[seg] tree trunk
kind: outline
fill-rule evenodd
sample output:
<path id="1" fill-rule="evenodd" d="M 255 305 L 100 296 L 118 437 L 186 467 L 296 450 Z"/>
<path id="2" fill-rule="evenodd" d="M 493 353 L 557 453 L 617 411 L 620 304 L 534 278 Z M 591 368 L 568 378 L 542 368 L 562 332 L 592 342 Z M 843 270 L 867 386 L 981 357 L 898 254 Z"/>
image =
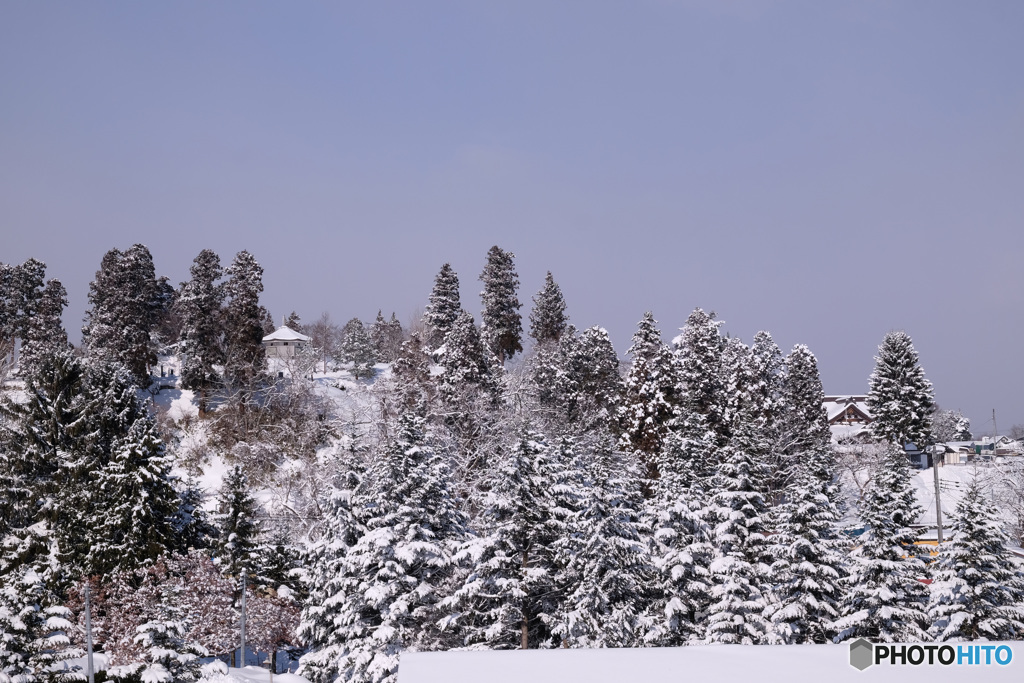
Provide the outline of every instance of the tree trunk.
<path id="1" fill-rule="evenodd" d="M 521 649 L 529 649 L 528 617 L 525 609 L 524 608 L 521 629 Z M 523 553 L 522 565 L 524 577 L 528 566 L 528 550 L 524 550 Z"/>

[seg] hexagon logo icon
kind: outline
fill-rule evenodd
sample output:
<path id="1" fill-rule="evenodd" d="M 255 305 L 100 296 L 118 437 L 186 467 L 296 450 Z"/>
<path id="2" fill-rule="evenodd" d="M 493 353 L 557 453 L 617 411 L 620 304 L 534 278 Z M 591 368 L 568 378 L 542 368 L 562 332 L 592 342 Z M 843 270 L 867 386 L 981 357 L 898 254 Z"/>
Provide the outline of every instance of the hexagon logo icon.
<path id="1" fill-rule="evenodd" d="M 850 664 L 861 672 L 873 664 L 873 645 L 864 638 L 860 638 L 850 644 Z"/>

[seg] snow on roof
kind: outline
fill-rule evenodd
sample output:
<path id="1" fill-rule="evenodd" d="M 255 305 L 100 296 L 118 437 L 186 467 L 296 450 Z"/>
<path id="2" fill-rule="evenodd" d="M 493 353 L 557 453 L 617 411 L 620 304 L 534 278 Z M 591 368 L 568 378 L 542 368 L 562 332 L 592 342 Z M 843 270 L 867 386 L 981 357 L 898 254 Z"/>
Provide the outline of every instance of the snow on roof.
<path id="1" fill-rule="evenodd" d="M 840 415 L 846 410 L 848 406 L 853 406 L 867 417 L 871 419 L 872 415 L 866 403 L 867 396 L 861 395 L 846 395 L 844 396 L 826 396 L 824 402 L 829 421 Z"/>
<path id="2" fill-rule="evenodd" d="M 281 326 L 272 333 L 263 337 L 262 342 L 283 341 L 301 341 L 310 342 L 311 338 L 296 331 L 286 326 Z"/>

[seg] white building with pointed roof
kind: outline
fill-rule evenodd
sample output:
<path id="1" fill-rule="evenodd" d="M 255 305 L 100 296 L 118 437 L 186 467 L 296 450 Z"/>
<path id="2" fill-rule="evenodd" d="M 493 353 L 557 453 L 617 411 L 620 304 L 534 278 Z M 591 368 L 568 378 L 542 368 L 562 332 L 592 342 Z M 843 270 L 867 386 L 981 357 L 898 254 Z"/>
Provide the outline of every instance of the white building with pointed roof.
<path id="1" fill-rule="evenodd" d="M 295 356 L 297 352 L 302 351 L 311 342 L 311 338 L 296 331 L 286 326 L 281 326 L 272 333 L 263 337 L 262 342 L 267 358 L 290 358 Z"/>

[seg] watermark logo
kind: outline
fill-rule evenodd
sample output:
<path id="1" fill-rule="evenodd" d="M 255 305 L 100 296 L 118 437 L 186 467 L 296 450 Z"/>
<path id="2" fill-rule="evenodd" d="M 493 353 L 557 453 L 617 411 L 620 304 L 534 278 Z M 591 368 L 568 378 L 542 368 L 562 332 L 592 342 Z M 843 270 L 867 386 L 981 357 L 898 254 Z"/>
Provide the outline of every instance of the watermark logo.
<path id="1" fill-rule="evenodd" d="M 850 665 L 862 671 L 873 665 L 904 666 L 936 665 L 943 666 L 1005 666 L 1010 664 L 1013 658 L 1013 649 L 1007 645 L 964 644 L 960 645 L 884 644 L 874 644 L 863 638 L 850 642 Z"/>

